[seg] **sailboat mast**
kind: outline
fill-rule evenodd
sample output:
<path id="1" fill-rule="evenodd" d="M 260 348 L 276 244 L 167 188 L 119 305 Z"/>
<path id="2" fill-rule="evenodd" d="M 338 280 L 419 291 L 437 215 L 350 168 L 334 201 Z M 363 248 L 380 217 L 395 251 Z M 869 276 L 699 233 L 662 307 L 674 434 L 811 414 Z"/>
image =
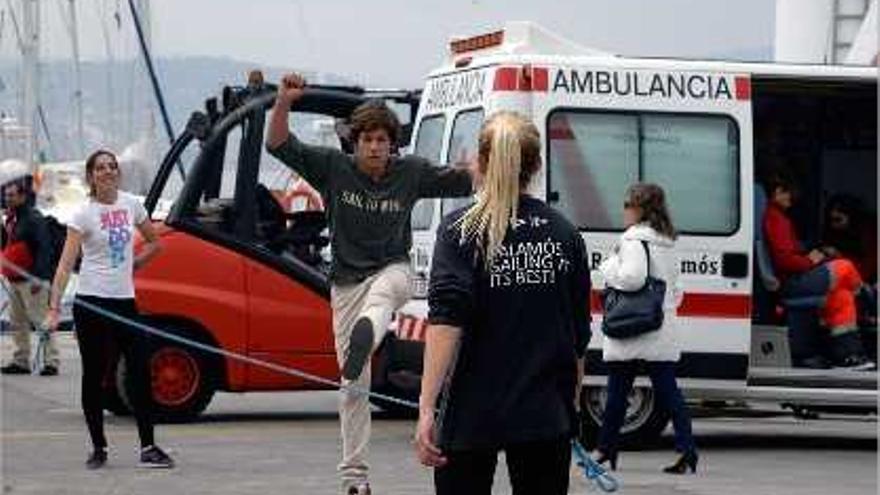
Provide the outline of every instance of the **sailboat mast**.
<path id="1" fill-rule="evenodd" d="M 23 64 L 22 79 L 23 97 L 21 114 L 23 118 L 23 123 L 29 131 L 29 136 L 27 140 L 25 160 L 29 163 L 35 172 L 36 166 L 37 136 L 40 77 L 39 59 L 40 37 L 39 27 L 40 23 L 39 0 L 22 0 L 22 13 L 23 29 L 22 48 Z"/>
<path id="2" fill-rule="evenodd" d="M 128 1 L 139 42 L 144 59 L 162 117 L 167 136 L 170 143 L 173 143 L 175 139 L 168 112 L 166 107 L 164 98 L 153 63 L 152 58 L 144 31 L 140 16 L 133 0 Z"/>
<path id="3" fill-rule="evenodd" d="M 74 68 L 74 81 L 75 85 L 74 98 L 74 108 L 76 123 L 78 145 L 77 150 L 80 157 L 85 157 L 85 144 L 83 106 L 82 77 L 79 47 L 76 0 L 69 0 L 70 37 Z"/>

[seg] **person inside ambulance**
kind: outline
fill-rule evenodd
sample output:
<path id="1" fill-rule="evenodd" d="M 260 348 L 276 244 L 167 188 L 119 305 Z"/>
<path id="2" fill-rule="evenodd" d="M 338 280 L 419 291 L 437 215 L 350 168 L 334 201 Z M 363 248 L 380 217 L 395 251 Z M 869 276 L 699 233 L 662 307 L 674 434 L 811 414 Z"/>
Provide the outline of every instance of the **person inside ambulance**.
<path id="1" fill-rule="evenodd" d="M 876 360 L 877 300 L 877 256 L 878 252 L 876 218 L 865 206 L 859 198 L 845 194 L 838 194 L 831 197 L 826 206 L 822 242 L 822 251 L 831 258 L 846 258 L 854 263 L 866 285 L 857 295 L 858 323 L 865 349 L 869 357 Z"/>
<path id="2" fill-rule="evenodd" d="M 870 285 L 877 285 L 877 238 L 876 219 L 869 213 L 860 199 L 846 194 L 838 194 L 831 197 L 826 206 L 822 244 L 822 251 L 831 258 L 846 258 L 851 260 L 856 266 L 864 282 Z"/>
<path id="3" fill-rule="evenodd" d="M 819 321 L 827 330 L 829 357 L 833 366 L 860 369 L 873 369 L 877 366 L 866 357 L 858 331 L 856 301 L 856 295 L 864 286 L 862 277 L 854 263 L 847 258 L 832 258 L 820 249 L 807 250 L 803 246 L 789 214 L 797 195 L 794 181 L 787 170 L 779 169 L 770 174 L 764 184 L 769 202 L 761 224 L 775 273 L 780 280 L 782 297 L 791 300 L 815 299 L 816 303 L 811 307 L 799 307 L 789 306 L 789 322 L 792 340 L 792 356 L 796 366 L 817 367 L 828 367 L 819 351 L 824 347 L 815 342 L 803 346 L 804 341 L 811 341 L 810 317 L 818 310 Z"/>

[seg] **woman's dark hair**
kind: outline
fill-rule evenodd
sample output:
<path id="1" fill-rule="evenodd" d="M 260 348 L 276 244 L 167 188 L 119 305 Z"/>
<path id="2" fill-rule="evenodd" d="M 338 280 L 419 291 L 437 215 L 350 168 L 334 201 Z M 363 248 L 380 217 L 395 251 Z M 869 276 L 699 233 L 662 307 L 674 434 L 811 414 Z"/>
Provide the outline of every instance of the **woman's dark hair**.
<path id="1" fill-rule="evenodd" d="M 834 210 L 840 211 L 848 216 L 851 222 L 858 219 L 865 211 L 864 203 L 857 197 L 846 194 L 834 194 L 829 200 L 826 207 L 827 212 Z"/>
<path id="2" fill-rule="evenodd" d="M 840 212 L 847 216 L 848 220 L 848 230 L 855 231 L 861 227 L 866 211 L 864 204 L 859 198 L 845 194 L 836 194 L 830 198 L 826 205 L 824 223 L 826 229 L 829 229 L 831 225 L 831 212 L 835 210 Z"/>
<path id="3" fill-rule="evenodd" d="M 766 173 L 762 181 L 766 193 L 768 198 L 772 198 L 772 197 L 778 187 L 793 194 L 797 192 L 797 187 L 792 173 L 787 168 L 779 166 L 772 169 Z"/>
<path id="4" fill-rule="evenodd" d="M 641 216 L 640 221 L 648 224 L 657 232 L 673 240 L 678 237 L 670 217 L 665 199 L 665 191 L 658 185 L 650 183 L 636 183 L 628 188 L 626 195 L 626 203 L 630 206 L 639 208 L 641 211 Z"/>
<path id="5" fill-rule="evenodd" d="M 104 149 L 98 149 L 92 153 L 87 157 L 85 165 L 86 175 L 86 180 L 89 185 L 89 196 L 94 197 L 95 193 L 94 186 L 89 182 L 89 178 L 93 176 L 95 165 L 96 167 L 97 160 L 100 156 L 105 155 L 112 157 L 114 161 L 118 163 L 116 155 L 111 151 Z"/>
<path id="6" fill-rule="evenodd" d="M 871 249 L 865 242 L 864 233 L 864 226 L 870 222 L 868 213 L 863 202 L 856 197 L 844 194 L 838 194 L 831 197 L 826 205 L 824 212 L 824 220 L 822 242 L 850 255 L 861 256 Z M 832 214 L 835 210 L 845 214 L 849 222 L 842 229 L 833 227 Z"/>
<path id="7" fill-rule="evenodd" d="M 7 188 L 13 187 L 17 188 L 18 192 L 25 195 L 25 205 L 32 207 L 34 207 L 36 203 L 36 194 L 34 190 L 33 177 L 30 175 L 12 180 L 0 186 L 0 191 L 3 191 L 0 195 L 0 207 L 5 208 L 7 207 L 5 200 L 5 192 Z"/>

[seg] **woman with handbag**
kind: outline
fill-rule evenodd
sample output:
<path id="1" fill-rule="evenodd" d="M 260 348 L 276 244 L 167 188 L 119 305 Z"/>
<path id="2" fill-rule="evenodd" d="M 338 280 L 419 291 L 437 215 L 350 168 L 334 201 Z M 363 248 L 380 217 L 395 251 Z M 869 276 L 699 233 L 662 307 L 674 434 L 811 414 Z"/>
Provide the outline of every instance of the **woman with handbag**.
<path id="1" fill-rule="evenodd" d="M 690 416 L 676 381 L 675 368 L 680 356 L 675 327 L 676 311 L 679 301 L 675 289 L 678 272 L 677 261 L 674 251 L 676 234 L 668 212 L 663 189 L 655 184 L 638 183 L 628 188 L 624 205 L 624 222 L 626 229 L 615 252 L 599 266 L 599 272 L 608 292 L 605 303 L 603 358 L 608 367 L 608 395 L 595 460 L 600 463 L 609 462 L 612 469 L 616 469 L 619 431 L 625 417 L 628 395 L 632 388 L 635 376 L 645 369 L 650 377 L 659 406 L 667 409 L 672 417 L 675 433 L 675 446 L 680 455 L 675 463 L 665 468 L 665 473 L 683 474 L 696 471 L 698 457 L 691 430 Z M 633 330 L 617 323 L 626 320 L 646 320 L 644 313 L 646 292 L 660 290 L 654 318 L 658 323 Z M 625 310 L 633 313 L 629 315 L 618 314 Z M 620 302 L 617 308 L 610 306 L 615 302 Z"/>

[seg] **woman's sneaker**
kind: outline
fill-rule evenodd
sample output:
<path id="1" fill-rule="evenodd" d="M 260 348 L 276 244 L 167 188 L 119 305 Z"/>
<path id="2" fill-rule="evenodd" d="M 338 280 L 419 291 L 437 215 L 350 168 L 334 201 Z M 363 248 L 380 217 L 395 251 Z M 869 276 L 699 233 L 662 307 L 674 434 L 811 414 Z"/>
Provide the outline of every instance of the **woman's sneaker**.
<path id="1" fill-rule="evenodd" d="M 30 374 L 31 370 L 29 366 L 16 363 L 11 363 L 7 365 L 0 368 L 0 374 L 12 374 L 19 375 Z"/>
<path id="2" fill-rule="evenodd" d="M 174 468 L 174 460 L 158 447 L 154 445 L 141 449 L 139 466 L 150 468 Z"/>
<path id="3" fill-rule="evenodd" d="M 106 464 L 107 458 L 107 453 L 106 448 L 100 448 L 93 451 L 88 458 L 85 464 L 87 468 L 91 470 L 98 469 L 102 467 Z"/>
<path id="4" fill-rule="evenodd" d="M 843 368 L 855 371 L 877 371 L 877 364 L 866 357 L 862 355 L 853 355 L 845 358 L 836 364 L 838 368 Z"/>

